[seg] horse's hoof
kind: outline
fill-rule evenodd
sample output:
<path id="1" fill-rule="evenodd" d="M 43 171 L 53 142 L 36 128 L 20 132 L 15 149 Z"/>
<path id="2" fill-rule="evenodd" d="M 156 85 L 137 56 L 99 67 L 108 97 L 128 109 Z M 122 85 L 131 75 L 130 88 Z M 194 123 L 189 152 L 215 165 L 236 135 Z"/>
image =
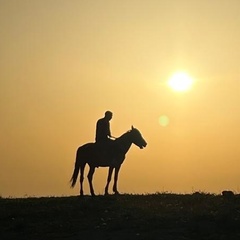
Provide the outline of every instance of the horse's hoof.
<path id="1" fill-rule="evenodd" d="M 117 191 L 113 194 L 118 195 L 119 195 L 121 194 Z"/>

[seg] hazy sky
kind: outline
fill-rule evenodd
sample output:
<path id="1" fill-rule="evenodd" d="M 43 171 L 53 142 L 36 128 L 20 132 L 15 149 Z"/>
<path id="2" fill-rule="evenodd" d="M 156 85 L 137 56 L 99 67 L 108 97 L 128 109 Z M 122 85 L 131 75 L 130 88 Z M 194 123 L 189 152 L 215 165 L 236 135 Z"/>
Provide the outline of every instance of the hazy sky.
<path id="1" fill-rule="evenodd" d="M 94 141 L 96 120 L 103 116 L 105 110 L 111 110 L 114 114 L 111 124 L 112 134 L 117 137 L 129 130 L 132 124 L 139 129 L 148 143 L 147 148 L 140 150 L 137 146 L 132 146 L 122 167 L 119 178 L 119 191 L 126 193 L 150 193 L 158 191 L 181 192 L 201 191 L 218 193 L 225 189 L 240 192 L 240 149 L 239 145 L 240 129 L 240 67 L 240 0 L 234 0 L 20 0 L 0 0 L 0 169 L 0 196 L 37 196 L 76 195 L 79 191 L 79 182 L 76 188 L 70 190 L 68 182 L 74 166 L 76 149 L 84 143 Z M 167 86 L 167 80 L 177 71 L 185 71 L 195 80 L 191 90 L 182 93 L 174 91 Z M 95 192 L 102 195 L 107 177 L 107 168 L 97 169 L 94 178 Z M 166 114 L 170 123 L 166 126 L 160 126 L 159 117 Z M 84 192 L 89 193 L 88 185 L 86 180 Z"/>

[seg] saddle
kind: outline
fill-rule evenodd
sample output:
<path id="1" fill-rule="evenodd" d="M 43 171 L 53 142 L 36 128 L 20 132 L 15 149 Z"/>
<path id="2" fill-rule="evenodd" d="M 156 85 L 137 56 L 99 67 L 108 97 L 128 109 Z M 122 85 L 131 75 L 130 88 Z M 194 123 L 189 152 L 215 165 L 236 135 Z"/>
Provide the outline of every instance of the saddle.
<path id="1" fill-rule="evenodd" d="M 115 149 L 114 146 L 113 142 L 109 141 L 110 142 L 103 142 L 97 143 L 99 142 L 94 143 L 94 146 L 96 150 L 97 166 L 97 167 L 102 166 L 108 166 L 114 163 L 115 158 L 114 149 Z"/>

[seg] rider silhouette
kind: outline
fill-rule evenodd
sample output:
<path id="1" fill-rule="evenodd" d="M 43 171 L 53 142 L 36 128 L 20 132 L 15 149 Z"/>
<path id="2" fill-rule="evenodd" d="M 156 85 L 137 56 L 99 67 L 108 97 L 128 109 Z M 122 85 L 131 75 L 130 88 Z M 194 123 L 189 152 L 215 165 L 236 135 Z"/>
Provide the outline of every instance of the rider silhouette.
<path id="1" fill-rule="evenodd" d="M 105 116 L 97 121 L 96 128 L 96 138 L 95 136 L 96 144 L 98 145 L 96 145 L 100 155 L 102 156 L 100 159 L 100 161 L 113 161 L 112 155 L 114 150 L 109 147 L 112 146 L 113 140 L 110 138 L 115 138 L 111 136 L 110 125 L 110 121 L 112 118 L 113 113 L 109 111 L 105 111 Z"/>
<path id="2" fill-rule="evenodd" d="M 111 111 L 106 111 L 105 114 L 104 118 L 102 118 L 97 121 L 96 128 L 96 135 L 95 139 L 96 143 L 101 143 L 105 145 L 106 144 L 112 141 L 111 140 L 110 138 L 114 138 L 111 136 L 110 125 L 110 120 L 111 120 L 113 115 Z"/>

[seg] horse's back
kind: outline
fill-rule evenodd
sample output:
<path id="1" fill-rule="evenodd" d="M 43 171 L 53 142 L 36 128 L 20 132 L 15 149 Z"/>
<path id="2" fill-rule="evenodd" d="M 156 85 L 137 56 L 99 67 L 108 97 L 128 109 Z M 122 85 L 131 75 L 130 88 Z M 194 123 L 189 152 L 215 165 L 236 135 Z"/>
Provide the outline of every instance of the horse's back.
<path id="1" fill-rule="evenodd" d="M 86 143 L 86 144 L 80 146 L 78 149 L 83 149 L 91 146 L 95 144 L 96 143 L 91 142 L 90 143 Z"/>
<path id="2" fill-rule="evenodd" d="M 92 143 L 87 143 L 81 146 L 77 149 L 77 153 L 85 152 L 86 151 L 91 149 L 95 144 L 95 143 L 90 142 Z"/>

